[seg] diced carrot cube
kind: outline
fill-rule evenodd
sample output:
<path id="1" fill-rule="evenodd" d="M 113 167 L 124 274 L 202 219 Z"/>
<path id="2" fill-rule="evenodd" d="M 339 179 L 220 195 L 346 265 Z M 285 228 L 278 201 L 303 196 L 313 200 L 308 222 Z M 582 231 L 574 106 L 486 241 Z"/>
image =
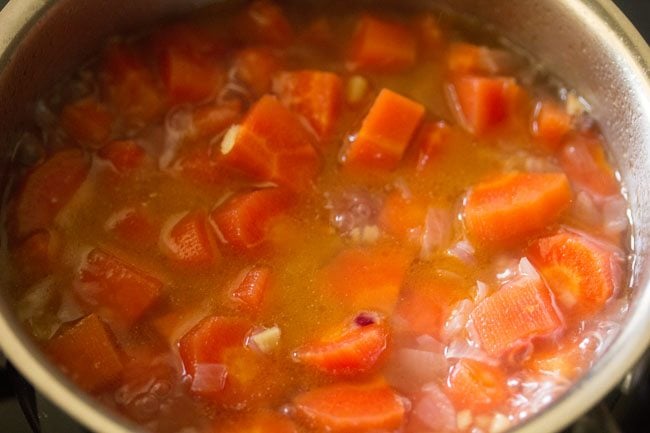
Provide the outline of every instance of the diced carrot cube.
<path id="1" fill-rule="evenodd" d="M 319 137 L 323 138 L 329 135 L 333 130 L 339 117 L 342 105 L 343 85 L 341 78 L 334 73 L 318 71 L 303 70 L 281 73 L 274 80 L 273 89 L 283 104 L 306 119 Z"/>
<path id="2" fill-rule="evenodd" d="M 506 374 L 499 368 L 469 359 L 462 359 L 454 366 L 449 375 L 448 382 L 448 393 L 450 398 L 454 403 L 457 409 L 468 409 L 475 413 L 483 413 L 496 408 L 503 404 L 509 396 Z"/>
<path id="3" fill-rule="evenodd" d="M 566 143 L 564 147 L 560 150 L 559 158 L 561 166 L 574 186 L 579 189 L 583 189 L 592 194 L 604 196 L 616 194 L 619 192 L 620 188 L 616 180 L 613 169 L 607 160 L 602 142 L 598 137 L 584 135 L 580 135 Z"/>
<path id="4" fill-rule="evenodd" d="M 387 347 L 389 331 L 381 316 L 365 312 L 358 314 L 352 321 L 348 320 L 334 330 L 313 342 L 305 344 L 293 352 L 292 357 L 297 361 L 332 375 L 351 375 L 368 372 L 376 365 Z"/>
<path id="5" fill-rule="evenodd" d="M 263 47 L 248 47 L 238 52 L 235 57 L 232 68 L 233 68 L 235 77 L 248 86 L 254 96 L 260 96 L 271 91 L 272 79 L 273 75 L 280 69 L 280 63 L 278 58 L 269 48 Z"/>
<path id="6" fill-rule="evenodd" d="M 167 89 L 172 104 L 205 100 L 216 93 L 223 81 L 224 75 L 223 71 L 213 59 L 197 58 L 186 52 L 174 48 L 170 48 L 165 51 L 160 60 L 159 68 L 161 72 L 162 79 Z"/>
<path id="7" fill-rule="evenodd" d="M 616 257 L 613 250 L 608 250 L 580 235 L 571 233 L 562 233 L 536 240 L 529 248 L 527 256 L 541 274 L 554 294 L 562 310 L 570 321 L 577 321 L 585 319 L 601 310 L 607 301 L 613 294 L 622 274 L 621 261 Z"/>
<path id="8" fill-rule="evenodd" d="M 52 273 L 56 257 L 59 250 L 60 244 L 55 232 L 48 230 L 39 230 L 34 232 L 17 247 L 12 253 L 13 260 L 22 278 L 29 282 L 34 282 Z"/>
<path id="9" fill-rule="evenodd" d="M 341 383 L 310 390 L 301 394 L 294 398 L 294 404 L 300 416 L 304 418 L 309 424 L 320 430 L 336 432 L 385 431 L 391 431 L 397 428 L 402 424 L 405 414 L 405 408 L 401 399 L 389 386 L 382 382 L 363 384 Z"/>
<path id="10" fill-rule="evenodd" d="M 291 24 L 280 7 L 272 2 L 267 0 L 257 0 L 250 4 L 246 10 L 235 22 L 236 27 L 234 30 L 246 40 L 250 42 L 268 44 L 278 46 L 286 46 L 292 41 L 294 34 Z"/>
<path id="11" fill-rule="evenodd" d="M 443 121 L 432 123 L 426 123 L 423 127 L 417 139 L 418 156 L 416 166 L 417 171 L 423 171 L 435 161 L 439 159 L 442 153 L 453 144 L 456 139 L 456 131 L 447 123 Z"/>
<path id="12" fill-rule="evenodd" d="M 113 116 L 105 105 L 101 103 L 94 97 L 86 97 L 66 105 L 62 110 L 60 119 L 61 125 L 64 129 L 72 138 L 81 143 L 101 144 L 111 135 Z"/>
<path id="13" fill-rule="evenodd" d="M 160 243 L 164 254 L 174 263 L 191 270 L 203 270 L 213 268 L 220 258 L 220 254 L 212 235 L 212 231 L 209 227 L 208 218 L 206 212 L 202 210 L 194 210 L 169 219 L 162 231 Z"/>
<path id="14" fill-rule="evenodd" d="M 469 131 L 477 135 L 483 135 L 506 123 L 517 110 L 515 109 L 522 99 L 523 91 L 513 78 L 495 77 L 462 76 L 453 80 L 450 90 L 452 107 L 459 118 L 460 123 Z"/>
<path id="15" fill-rule="evenodd" d="M 346 150 L 343 159 L 344 165 L 386 169 L 391 170 L 397 166 L 410 142 L 424 115 L 425 109 L 422 105 L 387 89 L 382 89 L 363 121 L 362 125 L 356 137 Z"/>
<path id="16" fill-rule="evenodd" d="M 144 163 L 147 155 L 145 150 L 133 140 L 117 140 L 109 142 L 96 153 L 100 158 L 108 160 L 118 172 L 125 173 L 136 169 Z"/>
<path id="17" fill-rule="evenodd" d="M 222 240 L 238 250 L 245 250 L 256 247 L 264 242 L 268 234 L 274 219 L 288 209 L 293 203 L 293 196 L 286 190 L 279 188 L 268 188 L 238 195 L 215 209 L 211 214 L 212 221 L 215 225 Z"/>
<path id="18" fill-rule="evenodd" d="M 97 306 L 99 312 L 108 318 L 117 320 L 120 324 L 131 325 L 144 315 L 149 308 L 162 296 L 162 282 L 141 270 L 96 247 L 88 253 L 80 268 L 78 279 L 75 283 L 74 288 L 78 296 L 88 304 Z"/>
<path id="19" fill-rule="evenodd" d="M 532 126 L 532 134 L 543 146 L 549 150 L 557 150 L 564 138 L 570 131 L 572 127 L 572 121 L 571 117 L 564 109 L 552 102 L 539 102 L 536 108 Z"/>
<path id="20" fill-rule="evenodd" d="M 112 233 L 129 246 L 139 248 L 139 247 L 146 248 L 153 245 L 157 242 L 158 235 L 158 231 L 151 216 L 141 208 L 125 208 L 111 215 L 107 220 L 105 224 L 105 229 Z"/>
<path id="21" fill-rule="evenodd" d="M 36 230 L 49 228 L 56 217 L 69 201 L 86 178 L 90 167 L 89 161 L 85 154 L 76 148 L 58 152 L 30 172 L 27 177 L 18 196 L 16 207 L 16 235 L 20 238 Z"/>
<path id="22" fill-rule="evenodd" d="M 91 314 L 82 319 L 73 326 L 54 338 L 47 344 L 46 351 L 56 364 L 60 366 L 80 387 L 87 391 L 98 391 L 109 386 L 118 380 L 123 369 L 121 356 L 112 335 L 98 316 Z"/>
<path id="23" fill-rule="evenodd" d="M 413 197 L 405 198 L 400 192 L 396 191 L 390 194 L 385 201 L 378 218 L 378 225 L 383 230 L 402 241 L 413 242 L 417 240 L 424 224 L 427 212 L 427 203 L 420 197 Z"/>
<path id="24" fill-rule="evenodd" d="M 506 352 L 517 347 L 520 343 L 533 338 L 546 336 L 560 329 L 563 325 L 563 320 L 556 308 L 550 292 L 539 278 L 522 276 L 503 286 L 496 292 L 479 303 L 470 315 L 472 337 L 479 343 L 483 350 L 491 356 L 501 356 Z"/>
<path id="25" fill-rule="evenodd" d="M 344 250 L 332 259 L 324 268 L 320 270 L 316 281 L 320 281 L 320 288 L 324 293 L 329 294 L 344 303 L 345 307 L 349 308 L 351 313 L 364 310 L 375 310 L 387 313 L 391 313 L 397 301 L 398 296 L 404 277 L 412 259 L 411 255 L 402 250 L 384 247 L 358 247 Z"/>
<path id="26" fill-rule="evenodd" d="M 303 190 L 309 186 L 318 172 L 320 164 L 319 157 L 314 147 L 314 139 L 301 123 L 297 116 L 286 108 L 274 97 L 268 95 L 262 97 L 250 110 L 242 124 L 231 127 L 222 141 L 221 148 L 224 164 L 256 180 L 271 181 L 296 190 Z"/>
<path id="27" fill-rule="evenodd" d="M 244 269 L 235 279 L 231 285 L 229 296 L 238 309 L 244 312 L 258 313 L 264 305 L 271 284 L 272 272 L 270 267 L 259 265 Z"/>
<path id="28" fill-rule="evenodd" d="M 243 419 L 234 421 L 226 420 L 220 420 L 211 433 L 298 433 L 298 428 L 291 420 L 284 416 L 268 410 L 263 410 L 252 415 L 248 412 Z"/>
<path id="29" fill-rule="evenodd" d="M 386 21 L 364 14 L 359 20 L 354 31 L 347 56 L 347 65 L 349 69 L 382 72 L 397 72 L 410 68 L 415 64 L 417 53 L 417 40 L 408 27 L 394 22 Z"/>
<path id="30" fill-rule="evenodd" d="M 427 13 L 417 18 L 414 24 L 417 30 L 422 54 L 430 57 L 439 54 L 445 43 L 446 37 L 439 21 L 432 13 Z"/>
<path id="31" fill-rule="evenodd" d="M 492 245 L 505 245 L 523 241 L 528 237 L 540 231 L 557 220 L 570 203 L 572 196 L 567 177 L 562 173 L 528 173 L 510 172 L 498 176 L 490 180 L 477 184 L 468 194 L 463 215 L 467 232 L 474 239 Z"/>

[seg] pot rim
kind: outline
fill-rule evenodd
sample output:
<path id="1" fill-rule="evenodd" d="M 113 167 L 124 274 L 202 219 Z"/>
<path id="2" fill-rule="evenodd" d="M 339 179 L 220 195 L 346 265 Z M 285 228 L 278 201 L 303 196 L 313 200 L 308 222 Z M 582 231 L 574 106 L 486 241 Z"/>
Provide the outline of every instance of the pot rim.
<path id="1" fill-rule="evenodd" d="M 650 343 L 650 315 L 642 313 L 650 310 L 650 287 L 646 287 L 644 292 L 637 300 L 635 315 L 631 313 L 625 326 L 595 365 L 566 392 L 538 414 L 533 415 L 518 425 L 514 431 L 521 433 L 535 433 L 541 431 L 557 431 L 565 427 L 577 417 L 588 410 L 622 379 L 625 374 L 641 357 Z M 18 322 L 10 319 L 11 312 L 5 302 L 0 301 L 0 348 L 16 368 L 34 385 L 37 390 L 89 429 L 106 433 L 126 433 L 141 430 L 139 426 L 114 413 L 83 392 L 46 359 L 32 339 L 28 337 Z M 611 0 L 565 0 L 572 13 L 587 23 L 592 33 L 609 35 L 608 42 L 616 48 L 640 86 L 638 90 L 645 98 L 645 111 L 650 113 L 650 48 L 638 31 Z M 10 0 L 0 12 L 0 71 L 5 68 L 24 36 L 37 21 L 55 4 L 57 0 Z M 636 274 L 639 264 L 633 263 L 632 273 Z"/>

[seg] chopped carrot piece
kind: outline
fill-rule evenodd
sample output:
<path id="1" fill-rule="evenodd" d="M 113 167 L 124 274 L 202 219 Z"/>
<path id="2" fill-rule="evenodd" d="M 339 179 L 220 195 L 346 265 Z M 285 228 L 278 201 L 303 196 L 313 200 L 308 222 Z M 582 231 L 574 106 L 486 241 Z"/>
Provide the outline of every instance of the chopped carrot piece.
<path id="1" fill-rule="evenodd" d="M 100 149 L 97 153 L 98 157 L 108 160 L 118 172 L 123 173 L 131 171 L 136 169 L 142 165 L 147 155 L 145 150 L 133 140 L 116 140 L 110 142 Z"/>
<path id="2" fill-rule="evenodd" d="M 381 383 L 356 384 L 341 383 L 314 389 L 303 393 L 294 398 L 294 404 L 299 414 L 309 423 L 319 429 L 335 432 L 386 431 L 391 431 L 399 427 L 404 419 L 405 406 L 399 397 L 388 385 Z"/>
<path id="3" fill-rule="evenodd" d="M 133 325 L 162 295 L 162 282 L 139 269 L 96 247 L 89 252 L 81 266 L 78 279 L 73 287 L 80 298 L 91 305 L 97 305 L 100 313 L 106 312 L 107 318 L 114 319 L 128 326 Z"/>
<path id="4" fill-rule="evenodd" d="M 510 172 L 498 176 L 493 179 L 478 184 L 468 193 L 463 217 L 468 234 L 476 240 L 493 245 L 505 245 L 521 241 L 555 222 L 570 203 L 572 195 L 567 177 L 561 173 L 526 173 Z"/>
<path id="5" fill-rule="evenodd" d="M 347 56 L 348 69 L 381 72 L 398 72 L 412 67 L 416 61 L 417 49 L 417 40 L 408 27 L 394 22 L 386 21 L 364 14 L 359 20 L 354 31 Z"/>
<path id="6" fill-rule="evenodd" d="M 168 342 L 170 346 L 176 347 L 180 339 L 202 320 L 208 315 L 209 307 L 202 303 L 200 306 L 192 306 L 181 309 L 175 308 L 169 312 L 152 320 L 151 323 L 156 331 Z"/>
<path id="7" fill-rule="evenodd" d="M 233 282 L 229 295 L 234 304 L 241 310 L 248 312 L 259 312 L 262 308 L 268 292 L 270 288 L 272 274 L 271 269 L 267 266 L 253 266 L 243 270 Z"/>
<path id="8" fill-rule="evenodd" d="M 123 369 L 121 356 L 112 335 L 98 316 L 91 314 L 80 320 L 73 326 L 51 340 L 46 347 L 46 351 L 56 364 L 60 366 L 80 387 L 87 391 L 98 391 L 109 386 L 118 380 Z"/>
<path id="9" fill-rule="evenodd" d="M 422 105 L 387 89 L 382 89 L 363 121 L 362 125 L 356 137 L 346 150 L 343 160 L 345 165 L 387 169 L 394 169 L 400 161 L 424 115 L 425 109 Z"/>
<path id="10" fill-rule="evenodd" d="M 85 97 L 67 105 L 62 109 L 60 122 L 63 128 L 72 138 L 81 143 L 85 143 L 100 144 L 111 135 L 113 117 L 106 106 L 93 97 Z"/>
<path id="11" fill-rule="evenodd" d="M 242 36 L 246 41 L 250 42 L 268 44 L 278 46 L 285 46 L 291 43 L 294 35 L 293 28 L 280 7 L 272 2 L 267 0 L 257 0 L 250 4 L 246 10 L 235 22 L 236 27 L 235 30 L 237 34 Z"/>
<path id="12" fill-rule="evenodd" d="M 426 123 L 423 127 L 416 142 L 418 150 L 418 154 L 416 166 L 417 171 L 423 171 L 435 161 L 439 159 L 440 155 L 444 152 L 446 148 L 450 147 L 456 139 L 456 131 L 450 125 L 443 121 L 439 121 L 434 123 Z"/>
<path id="13" fill-rule="evenodd" d="M 126 244 L 132 247 L 141 248 L 145 249 L 150 246 L 154 245 L 157 241 L 158 235 L 158 230 L 150 214 L 141 208 L 126 208 L 112 214 L 107 220 L 105 224 L 105 230 L 111 232 Z"/>
<path id="14" fill-rule="evenodd" d="M 196 139 L 202 138 L 205 139 L 211 139 L 223 132 L 237 121 L 242 116 L 242 109 L 240 101 L 231 101 L 221 104 L 211 104 L 200 106 L 194 109 L 192 116 L 192 125 L 191 138 Z"/>
<path id="15" fill-rule="evenodd" d="M 512 55 L 505 50 L 493 49 L 483 46 L 460 42 L 450 44 L 447 56 L 447 68 L 451 73 L 458 74 L 486 74 L 490 75 L 507 73 L 512 71 L 516 61 Z"/>
<path id="16" fill-rule="evenodd" d="M 616 286 L 621 282 L 617 280 L 622 274 L 621 264 L 617 259 L 613 250 L 607 250 L 584 237 L 573 233 L 561 233 L 556 235 L 536 240 L 529 248 L 527 256 L 541 274 L 554 294 L 562 310 L 569 320 L 582 320 L 591 316 L 601 310 L 608 299 L 613 295 Z"/>
<path id="17" fill-rule="evenodd" d="M 322 291 L 335 297 L 353 312 L 365 310 L 376 310 L 385 313 L 391 313 L 396 303 L 401 285 L 412 258 L 410 254 L 398 249 L 383 247 L 358 247 L 344 250 L 336 256 L 320 271 L 316 281 L 320 281 Z"/>
<path id="18" fill-rule="evenodd" d="M 228 421 L 221 420 L 216 424 L 214 430 L 210 430 L 211 433 L 298 433 L 298 429 L 294 422 L 282 415 L 268 410 L 263 410 L 252 415 L 248 413 L 240 420 L 233 421 L 227 420 Z"/>
<path id="19" fill-rule="evenodd" d="M 295 190 L 303 190 L 309 186 L 318 172 L 320 164 L 319 157 L 314 147 L 314 139 L 301 123 L 297 116 L 286 108 L 274 97 L 268 95 L 262 97 L 250 110 L 242 124 L 231 127 L 222 141 L 221 148 L 224 164 L 256 180 L 275 182 Z"/>
<path id="20" fill-rule="evenodd" d="M 552 374 L 562 378 L 571 380 L 576 378 L 588 368 L 587 355 L 582 352 L 578 344 L 569 341 L 558 344 L 556 342 L 540 349 L 536 347 L 534 352 L 529 359 L 524 362 L 523 367 L 528 370 L 545 374 Z"/>
<path id="21" fill-rule="evenodd" d="M 570 131 L 572 127 L 572 120 L 570 115 L 561 107 L 551 102 L 541 102 L 537 104 L 532 126 L 532 132 L 534 137 L 546 148 L 553 151 L 559 147 L 565 137 Z"/>
<path id="22" fill-rule="evenodd" d="M 476 413 L 488 412 L 502 405 L 509 396 L 505 373 L 499 368 L 469 359 L 462 359 L 454 366 L 449 375 L 448 382 L 448 393 L 450 398 L 454 403 L 457 409 L 468 409 Z"/>
<path id="23" fill-rule="evenodd" d="M 260 96 L 270 91 L 272 84 L 272 77 L 280 68 L 280 63 L 278 58 L 269 48 L 263 47 L 248 47 L 238 52 L 235 57 L 232 68 L 236 77 L 248 86 L 254 96 Z"/>
<path id="24" fill-rule="evenodd" d="M 364 312 L 359 314 L 352 321 L 348 320 L 334 330 L 313 342 L 305 344 L 294 351 L 292 355 L 295 360 L 329 374 L 336 375 L 350 375 L 364 373 L 372 369 L 377 363 L 387 347 L 389 331 L 383 319 L 379 315 Z"/>
<path id="25" fill-rule="evenodd" d="M 186 52 L 175 48 L 168 48 L 160 59 L 159 67 L 163 81 L 167 89 L 170 100 L 174 105 L 186 102 L 194 102 L 204 100 L 215 94 L 224 80 L 224 72 L 213 59 L 197 58 Z"/>
<path id="26" fill-rule="evenodd" d="M 425 222 L 427 211 L 427 202 L 420 197 L 415 197 L 405 198 L 399 191 L 394 191 L 386 199 L 378 218 L 378 225 L 383 230 L 402 241 L 412 242 L 417 241 L 422 228 Z"/>
<path id="27" fill-rule="evenodd" d="M 587 135 L 580 135 L 569 141 L 566 144 L 560 151 L 559 157 L 560 163 L 570 180 L 578 189 L 583 189 L 593 194 L 605 196 L 615 194 L 619 192 L 619 186 L 617 182 L 612 168 L 608 161 L 603 149 L 602 141 L 599 138 Z"/>
<path id="28" fill-rule="evenodd" d="M 418 34 L 422 54 L 430 57 L 438 54 L 445 44 L 445 34 L 438 19 L 432 13 L 427 13 L 417 18 L 414 24 Z"/>
<path id="29" fill-rule="evenodd" d="M 50 230 L 39 230 L 34 232 L 20 244 L 12 254 L 13 262 L 20 271 L 20 275 L 29 282 L 35 282 L 53 272 L 53 268 L 60 245 L 59 240 L 54 232 Z"/>
<path id="30" fill-rule="evenodd" d="M 201 209 L 185 213 L 179 217 L 172 217 L 161 233 L 161 244 L 163 252 L 172 262 L 191 270 L 212 269 L 220 259 L 220 255 L 212 235 L 212 231 L 209 227 L 207 213 Z"/>
<path id="31" fill-rule="evenodd" d="M 500 356 L 512 349 L 522 342 L 533 338 L 546 336 L 560 329 L 563 325 L 563 320 L 556 308 L 550 292 L 539 278 L 522 276 L 506 284 L 497 291 L 478 304 L 470 315 L 472 336 L 490 356 Z"/>
<path id="32" fill-rule="evenodd" d="M 335 73 L 307 70 L 280 73 L 274 80 L 273 89 L 283 104 L 306 119 L 319 137 L 323 138 L 328 136 L 333 130 L 341 112 L 343 93 L 343 83 L 340 77 Z"/>
<path id="33" fill-rule="evenodd" d="M 16 205 L 16 233 L 19 239 L 36 230 L 49 228 L 58 214 L 70 200 L 86 178 L 90 167 L 89 161 L 85 154 L 76 148 L 58 152 L 30 172 L 25 181 L 19 194 Z"/>
<path id="34" fill-rule="evenodd" d="M 148 123 L 162 114 L 165 109 L 165 101 L 162 92 L 157 88 L 154 74 L 145 64 L 137 52 L 131 47 L 124 43 L 114 43 L 109 45 L 104 54 L 102 75 L 105 92 L 108 96 L 109 101 L 115 106 L 115 111 L 123 115 L 130 124 L 140 125 Z"/>
<path id="35" fill-rule="evenodd" d="M 264 242 L 270 230 L 273 220 L 288 209 L 293 203 L 293 195 L 283 188 L 267 188 L 235 196 L 225 203 L 214 210 L 211 214 L 212 221 L 215 225 L 222 240 L 239 250 L 245 250 L 256 247 Z"/>
<path id="36" fill-rule="evenodd" d="M 453 108 L 458 117 L 461 124 L 469 131 L 479 136 L 487 133 L 499 126 L 505 124 L 515 112 L 524 92 L 513 78 L 495 77 L 462 76 L 453 80 L 450 90 Z"/>

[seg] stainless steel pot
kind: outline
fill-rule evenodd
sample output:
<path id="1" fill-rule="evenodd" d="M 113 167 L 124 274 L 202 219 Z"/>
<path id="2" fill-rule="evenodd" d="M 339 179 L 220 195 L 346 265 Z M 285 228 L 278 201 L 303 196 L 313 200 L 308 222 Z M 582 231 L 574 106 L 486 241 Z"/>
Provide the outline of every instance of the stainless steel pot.
<path id="1" fill-rule="evenodd" d="M 611 147 L 610 152 L 620 169 L 632 211 L 635 258 L 632 271 L 633 297 L 630 310 L 622 331 L 607 352 L 573 388 L 544 411 L 518 427 L 516 431 L 528 433 L 559 430 L 588 409 L 616 384 L 641 355 L 650 342 L 650 192 L 647 187 L 650 183 L 650 49 L 630 23 L 609 0 L 440 0 L 436 3 L 472 15 L 523 47 L 546 67 L 588 99 Z M 110 34 L 134 29 L 165 15 L 200 6 L 211 0 L 133 0 L 128 2 L 61 0 L 12 0 L 0 14 L 0 179 L 2 191 L 7 180 L 6 170 L 16 133 L 31 113 L 35 99 L 63 76 L 73 70 Z M 44 358 L 0 296 L 0 344 L 6 355 L 37 389 L 93 431 L 105 433 L 121 433 L 138 429 L 134 425 L 107 411 L 81 392 Z M 434 1 L 412 0 L 425 5 Z"/>

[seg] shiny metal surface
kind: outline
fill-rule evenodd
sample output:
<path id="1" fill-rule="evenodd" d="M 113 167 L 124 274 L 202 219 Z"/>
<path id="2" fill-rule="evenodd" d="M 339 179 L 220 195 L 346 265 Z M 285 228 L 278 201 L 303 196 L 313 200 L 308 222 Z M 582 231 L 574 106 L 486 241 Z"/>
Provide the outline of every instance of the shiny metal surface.
<path id="1" fill-rule="evenodd" d="M 633 265 L 633 300 L 623 331 L 593 369 L 568 392 L 547 409 L 518 427 L 517 432 L 525 433 L 558 431 L 601 399 L 606 392 L 618 383 L 650 343 L 650 195 L 647 187 L 650 183 L 650 49 L 630 23 L 609 0 L 564 0 L 550 1 L 528 0 L 441 0 L 434 3 L 475 17 L 483 23 L 487 23 L 516 44 L 523 47 L 548 69 L 555 72 L 569 87 L 573 87 L 589 101 L 611 146 L 610 153 L 620 169 L 631 205 L 636 258 Z M 76 67 L 107 36 L 115 32 L 128 30 L 181 9 L 196 7 L 210 0 L 144 0 L 116 3 L 109 0 L 80 1 L 68 0 L 12 0 L 0 13 L 0 161 L 7 162 L 14 133 L 30 113 L 35 98 Z M 105 433 L 121 433 L 137 430 L 134 426 L 111 414 L 81 393 L 47 362 L 19 325 L 5 303 L 0 300 L 0 344 L 8 357 L 40 391 L 94 431 Z M 421 5 L 433 2 L 413 0 Z"/>

